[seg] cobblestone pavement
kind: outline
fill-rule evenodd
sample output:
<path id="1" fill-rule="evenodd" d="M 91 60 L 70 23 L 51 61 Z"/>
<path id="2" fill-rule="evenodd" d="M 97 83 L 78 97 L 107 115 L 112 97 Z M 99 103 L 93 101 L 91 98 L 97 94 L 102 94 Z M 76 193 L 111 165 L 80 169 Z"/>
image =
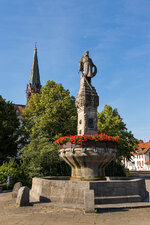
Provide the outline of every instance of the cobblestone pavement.
<path id="1" fill-rule="evenodd" d="M 83 210 L 59 208 L 46 206 L 39 204 L 32 206 L 17 208 L 15 204 L 15 199 L 11 198 L 11 192 L 6 193 L 2 192 L 4 193 L 0 193 L 0 225 L 150 225 L 150 208 L 143 208 L 124 210 L 116 211 L 105 211 L 97 213 L 89 214 L 85 215 Z"/>

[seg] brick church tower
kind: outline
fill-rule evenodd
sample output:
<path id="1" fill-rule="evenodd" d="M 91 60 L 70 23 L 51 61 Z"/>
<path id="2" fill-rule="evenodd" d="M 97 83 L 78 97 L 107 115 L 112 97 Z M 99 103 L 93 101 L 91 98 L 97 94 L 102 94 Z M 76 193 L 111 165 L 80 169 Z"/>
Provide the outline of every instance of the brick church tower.
<path id="1" fill-rule="evenodd" d="M 39 69 L 38 63 L 37 52 L 37 48 L 35 43 L 35 46 L 33 59 L 31 71 L 29 82 L 27 86 L 26 92 L 27 100 L 27 104 L 30 98 L 32 93 L 39 93 L 41 88 L 40 78 Z"/>

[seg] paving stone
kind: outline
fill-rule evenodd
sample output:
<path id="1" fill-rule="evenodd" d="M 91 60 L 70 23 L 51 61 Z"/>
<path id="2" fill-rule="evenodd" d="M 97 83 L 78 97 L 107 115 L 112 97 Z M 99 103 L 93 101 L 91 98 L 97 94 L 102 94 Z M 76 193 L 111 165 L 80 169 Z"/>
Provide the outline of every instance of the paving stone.
<path id="1" fill-rule="evenodd" d="M 35 204 L 34 207 L 26 206 L 28 207 L 15 207 L 15 199 L 11 199 L 12 192 L 2 192 L 0 195 L 0 225 L 14 225 L 18 224 L 19 225 L 103 225 L 150 225 L 150 208 L 125 209 L 109 210 L 102 213 L 101 209 L 99 213 L 92 213 L 84 214 L 84 211 L 75 209 L 73 210 L 55 207 L 50 206 L 50 203 L 40 204 Z"/>

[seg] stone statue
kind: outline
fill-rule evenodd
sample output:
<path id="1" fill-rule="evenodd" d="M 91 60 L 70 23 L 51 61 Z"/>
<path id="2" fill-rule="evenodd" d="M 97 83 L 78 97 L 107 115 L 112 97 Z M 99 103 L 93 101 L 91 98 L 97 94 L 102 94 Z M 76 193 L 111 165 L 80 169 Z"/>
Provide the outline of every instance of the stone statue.
<path id="1" fill-rule="evenodd" d="M 89 52 L 87 49 L 85 52 L 85 56 L 81 57 L 80 61 L 79 62 L 79 71 L 81 71 L 81 75 L 85 77 L 84 78 L 89 82 L 87 83 L 91 84 L 91 78 L 95 76 L 97 72 L 97 68 L 96 67 L 93 63 L 91 58 L 89 56 Z M 94 67 L 94 71 L 93 73 L 93 69 Z"/>
<path id="2" fill-rule="evenodd" d="M 85 56 L 81 57 L 80 61 L 79 62 L 79 71 L 81 71 L 80 84 L 80 88 L 76 97 L 76 104 L 78 116 L 78 127 L 77 129 L 78 135 L 82 135 L 87 134 L 91 135 L 96 134 L 98 133 L 97 128 L 97 108 L 99 104 L 99 97 L 97 94 L 95 87 L 91 85 L 91 78 L 95 76 L 97 72 L 97 68 L 96 67 L 93 63 L 91 58 L 89 57 L 89 53 L 86 49 L 85 54 Z"/>

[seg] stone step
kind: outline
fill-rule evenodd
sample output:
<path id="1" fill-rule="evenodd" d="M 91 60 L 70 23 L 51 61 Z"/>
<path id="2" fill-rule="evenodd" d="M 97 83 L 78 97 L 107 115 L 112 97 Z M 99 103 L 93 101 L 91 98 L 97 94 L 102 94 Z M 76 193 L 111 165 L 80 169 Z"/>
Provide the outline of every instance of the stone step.
<path id="1" fill-rule="evenodd" d="M 102 210 L 118 210 L 123 209 L 138 208 L 150 208 L 150 202 L 138 202 L 134 203 L 128 203 L 112 204 L 105 204 L 95 205 L 95 209 Z"/>
<path id="2" fill-rule="evenodd" d="M 95 204 L 112 204 L 125 203 L 140 202 L 141 202 L 141 196 L 139 195 L 131 195 L 129 196 L 110 196 L 100 197 L 96 197 L 94 198 L 95 202 Z"/>

